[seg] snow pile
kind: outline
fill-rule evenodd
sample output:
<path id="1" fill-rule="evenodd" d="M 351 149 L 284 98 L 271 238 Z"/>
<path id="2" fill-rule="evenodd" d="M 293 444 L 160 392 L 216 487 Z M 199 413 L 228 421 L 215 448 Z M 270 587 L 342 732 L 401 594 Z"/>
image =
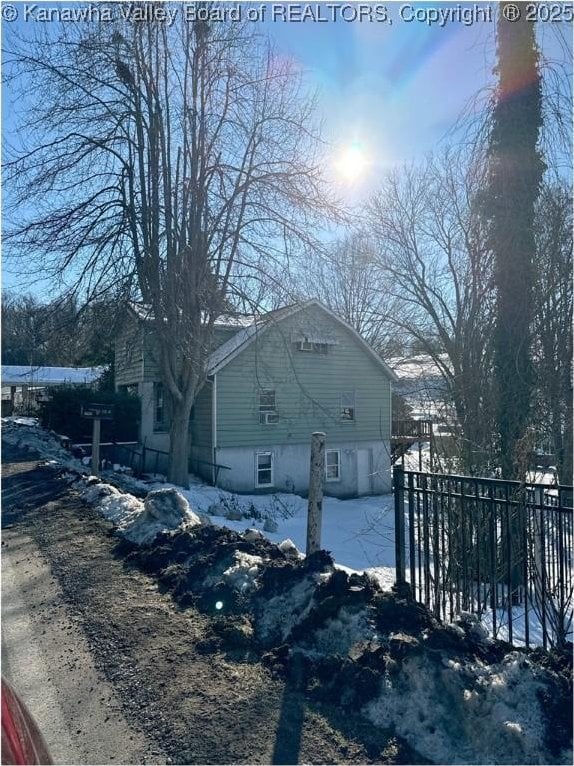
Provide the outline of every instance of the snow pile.
<path id="1" fill-rule="evenodd" d="M 82 498 L 91 505 L 96 507 L 99 512 L 117 527 L 116 533 L 124 539 L 137 545 L 150 545 L 161 532 L 189 529 L 202 524 L 201 520 L 190 508 L 186 499 L 172 487 L 155 490 L 149 493 L 143 502 L 130 494 L 122 493 L 116 488 L 108 484 L 97 482 L 96 477 L 90 477 L 90 483 L 81 493 Z"/>
<path id="2" fill-rule="evenodd" d="M 332 655 L 346 656 L 353 646 L 361 642 L 371 640 L 377 635 L 372 622 L 369 618 L 367 609 L 359 609 L 348 607 L 342 607 L 335 618 L 330 619 L 313 633 L 310 640 L 302 643 L 303 650 L 309 657 L 316 657 Z"/>
<path id="3" fill-rule="evenodd" d="M 143 510 L 135 514 L 127 516 L 118 526 L 118 534 L 125 539 L 137 545 L 150 545 L 160 533 L 180 529 L 189 529 L 201 525 L 202 521 L 189 507 L 187 500 L 173 488 L 164 488 L 150 492 L 145 499 L 143 505 Z"/>
<path id="4" fill-rule="evenodd" d="M 99 482 L 96 477 L 89 477 L 86 489 L 81 492 L 81 496 L 84 501 L 93 506 L 108 520 L 118 526 L 128 524 L 133 520 L 143 514 L 145 504 L 130 494 L 121 493 L 117 488 L 111 485 Z"/>
<path id="5" fill-rule="evenodd" d="M 443 626 L 425 607 L 394 592 L 382 591 L 374 578 L 337 569 L 331 556 L 323 550 L 302 559 L 293 544 L 273 545 L 256 529 L 241 533 L 212 525 L 201 525 L 187 531 L 159 535 L 152 545 L 133 549 L 129 558 L 161 583 L 182 609 L 192 606 L 211 618 L 200 652 L 238 650 L 252 657 L 258 653 L 271 671 L 296 680 L 311 698 L 361 713 L 370 724 L 395 733 L 399 742 L 416 750 L 417 759 L 445 763 L 559 763 L 567 761 L 563 752 L 572 745 L 568 712 L 570 701 L 566 663 L 564 672 L 544 666 L 545 653 L 508 652 L 508 646 L 487 637 L 484 630 L 468 615 L 457 625 Z"/>
<path id="6" fill-rule="evenodd" d="M 263 560 L 260 556 L 251 555 L 237 550 L 234 555 L 235 563 L 223 572 L 223 577 L 224 581 L 237 590 L 243 593 L 247 591 L 254 590 L 257 586 L 257 579 Z"/>
<path id="7" fill-rule="evenodd" d="M 71 467 L 80 468 L 81 464 L 73 459 L 68 451 L 63 448 L 57 434 L 51 431 L 47 431 L 39 426 L 36 418 L 6 417 L 2 419 L 2 439 L 12 446 L 33 451 L 44 457 L 55 458 L 60 462 Z"/>
<path id="8" fill-rule="evenodd" d="M 521 654 L 511 653 L 500 662 L 490 665 L 480 661 L 450 659 L 444 654 L 421 653 L 404 660 L 399 669 L 393 665 L 385 671 L 379 697 L 365 708 L 365 714 L 376 726 L 391 727 L 424 756 L 437 763 L 546 763 L 548 755 L 544 741 L 545 729 L 543 713 L 537 695 L 544 687 L 543 672 Z"/>
<path id="9" fill-rule="evenodd" d="M 15 425 L 19 425 L 35 427 L 39 427 L 39 422 L 38 418 L 33 417 L 17 416 L 11 416 L 2 418 L 2 420 L 4 427 L 10 423 Z"/>
<path id="10" fill-rule="evenodd" d="M 315 573 L 295 582 L 292 586 L 283 592 L 266 600 L 259 619 L 258 626 L 263 642 L 269 644 L 277 642 L 283 643 L 292 632 L 293 628 L 309 614 L 312 607 L 314 591 L 319 580 L 319 575 Z"/>
<path id="11" fill-rule="evenodd" d="M 278 546 L 279 550 L 285 553 L 291 553 L 300 557 L 303 557 L 303 554 L 299 552 L 293 541 L 289 537 L 281 542 Z"/>

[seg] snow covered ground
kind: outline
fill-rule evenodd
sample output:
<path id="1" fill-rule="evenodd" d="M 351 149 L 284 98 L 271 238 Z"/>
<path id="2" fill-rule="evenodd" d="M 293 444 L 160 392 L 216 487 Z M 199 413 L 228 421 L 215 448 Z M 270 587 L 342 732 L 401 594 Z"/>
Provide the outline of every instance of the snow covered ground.
<path id="1" fill-rule="evenodd" d="M 162 489 L 176 490 L 188 501 L 190 510 L 214 524 L 242 532 L 248 529 L 257 529 L 274 544 L 289 540 L 302 552 L 306 546 L 307 500 L 294 494 L 279 493 L 270 495 L 238 495 L 210 486 L 191 476 L 189 490 L 158 481 L 143 482 L 121 472 L 115 471 L 104 475 L 104 483 L 107 475 L 123 492 L 109 486 L 101 493 L 95 488 L 107 485 L 93 485 L 85 491 L 87 501 L 99 507 L 102 513 L 116 524 L 122 534 L 133 535 L 136 543 L 148 538 L 143 530 L 150 518 L 142 516 L 144 503 L 129 494 L 135 489 L 146 492 Z M 332 554 L 337 566 L 347 571 L 365 572 L 378 581 L 382 589 L 389 590 L 395 581 L 394 501 L 392 494 L 344 500 L 325 496 L 323 503 L 322 547 Z M 62 448 L 54 435 L 40 428 L 34 418 L 3 418 L 3 437 L 12 444 L 30 447 L 49 459 L 85 476 L 88 472 L 86 467 Z M 524 644 L 524 618 L 523 607 L 513 607 L 514 634 L 513 643 L 518 646 Z M 542 645 L 542 631 L 537 615 L 530 613 L 529 624 L 531 645 Z M 496 636 L 503 639 L 508 638 L 507 615 L 498 610 Z M 482 620 L 489 633 L 493 633 L 492 614 L 487 611 Z M 161 528 L 161 521 L 154 517 L 153 526 L 156 535 Z M 176 524 L 164 524 L 164 528 L 175 528 Z"/>
<path id="2" fill-rule="evenodd" d="M 258 618 L 260 634 L 272 648 L 289 639 L 292 648 L 323 669 L 321 677 L 329 695 L 335 692 L 327 687 L 340 670 L 345 695 L 363 664 L 344 658 L 353 646 L 372 659 L 370 648 L 385 655 L 369 701 L 362 703 L 364 689 L 357 680 L 357 710 L 374 726 L 393 730 L 426 758 L 436 763 L 571 763 L 571 752 L 549 752 L 546 740 L 548 730 L 556 725 L 556 715 L 546 710 L 555 700 L 565 708 L 567 698 L 550 672 L 534 663 L 530 658 L 515 652 L 492 661 L 448 649 L 449 641 L 459 640 L 458 648 L 466 646 L 466 634 L 460 626 L 434 628 L 443 644 L 434 642 L 428 651 L 426 631 L 418 630 L 416 636 L 396 631 L 393 621 L 372 622 L 363 608 L 341 607 L 333 617 L 309 627 L 308 616 L 329 599 L 318 600 L 321 587 L 335 578 L 333 571 L 310 571 L 285 583 L 265 601 Z M 237 496 L 195 481 L 186 492 L 157 482 L 145 483 L 115 472 L 114 481 L 122 490 L 87 475 L 80 460 L 68 476 L 85 499 L 115 524 L 118 534 L 144 547 L 160 530 L 198 527 L 197 535 L 209 539 L 209 522 L 239 531 L 257 528 L 243 537 L 246 541 L 262 534 L 288 550 L 290 538 L 301 552 L 305 548 L 306 524 L 306 500 L 291 494 Z M 332 551 L 339 567 L 374 573 L 385 588 L 394 581 L 393 497 L 387 495 L 350 500 L 325 498 L 323 514 L 323 547 Z M 257 598 L 258 577 L 264 563 L 265 549 L 260 556 L 220 546 L 221 558 L 210 568 L 189 569 L 186 575 L 206 585 L 222 580 L 234 589 Z M 71 469 L 73 463 L 54 437 L 30 422 L 18 423 L 4 422 L 4 437 L 21 446 L 28 444 L 54 463 Z M 237 618 L 229 617 L 229 625 L 253 625 L 256 610 Z M 326 677 L 322 663 L 326 659 L 338 669 Z M 148 493 L 144 501 L 129 492 L 136 488 Z M 305 624 L 305 632 L 297 635 L 291 630 Z M 381 638 L 381 624 L 390 632 Z M 150 549 L 145 547 L 138 552 L 145 556 Z M 354 674 L 342 676 L 350 666 Z"/>
<path id="3" fill-rule="evenodd" d="M 367 571 L 378 579 L 382 587 L 390 588 L 394 582 L 394 515 L 393 496 L 389 494 L 344 500 L 328 497 L 323 499 L 322 547 L 332 553 L 335 560 L 342 567 L 357 571 Z M 189 490 L 180 490 L 195 511 L 208 514 L 213 523 L 242 532 L 248 528 L 259 528 L 270 541 L 277 543 L 290 538 L 298 549 L 304 552 L 306 544 L 307 500 L 292 494 L 260 495 L 236 495 L 202 484 L 192 477 L 193 483 Z M 254 518 L 230 519 L 224 516 L 227 503 L 231 508 L 236 504 L 248 512 L 253 509 L 263 515 L 261 519 Z M 265 517 L 275 523 L 265 523 Z"/>
<path id="4" fill-rule="evenodd" d="M 347 500 L 325 497 L 323 502 L 322 547 L 330 552 L 341 567 L 356 571 L 368 570 L 384 588 L 390 588 L 394 581 L 394 521 L 393 496 L 388 494 Z M 306 544 L 307 500 L 296 495 L 283 493 L 268 495 L 237 495 L 209 486 L 190 475 L 190 490 L 177 488 L 189 502 L 192 511 L 209 517 L 213 523 L 241 532 L 248 528 L 259 528 L 267 538 L 276 543 L 290 538 L 299 550 L 304 552 Z M 44 456 L 58 460 L 68 467 L 87 469 L 61 448 L 52 435 L 40 428 L 34 418 L 3 418 L 3 437 L 13 444 L 30 447 Z M 145 483 L 114 472 L 114 482 L 129 491 L 135 488 L 146 491 L 173 486 L 160 482 Z M 244 515 L 244 518 L 226 518 Z"/>

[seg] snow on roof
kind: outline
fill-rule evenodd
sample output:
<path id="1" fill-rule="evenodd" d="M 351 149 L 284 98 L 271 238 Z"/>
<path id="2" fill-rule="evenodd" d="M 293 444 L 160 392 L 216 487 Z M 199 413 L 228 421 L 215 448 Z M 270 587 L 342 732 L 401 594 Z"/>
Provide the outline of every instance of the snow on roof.
<path id="1" fill-rule="evenodd" d="M 420 355 L 420 356 L 408 358 L 393 358 L 388 361 L 389 366 L 393 369 L 400 381 L 436 378 L 441 378 L 442 374 L 441 370 L 434 359 L 428 355 Z M 447 355 L 441 355 L 440 360 L 448 367 L 450 367 Z"/>
<path id="2" fill-rule="evenodd" d="M 246 327 L 252 325 L 254 321 L 256 321 L 260 318 L 253 315 L 222 315 L 215 320 L 214 325 L 216 327 L 224 327 L 237 328 Z"/>
<path id="3" fill-rule="evenodd" d="M 235 352 L 245 344 L 266 324 L 277 321 L 292 312 L 294 306 L 289 306 L 277 310 L 271 311 L 260 317 L 252 317 L 250 323 L 230 338 L 215 350 L 210 356 L 208 366 L 208 374 L 212 374 Z"/>
<path id="4" fill-rule="evenodd" d="M 14 386 L 27 385 L 40 386 L 61 385 L 66 383 L 75 384 L 90 384 L 97 380 L 104 372 L 105 367 L 83 367 L 79 368 L 65 367 L 31 366 L 2 365 L 1 369 L 2 385 L 6 386 L 10 385 Z"/>
<path id="5" fill-rule="evenodd" d="M 230 314 L 221 315 L 215 319 L 214 326 L 219 327 L 224 327 L 239 328 L 252 325 L 259 317 L 255 315 L 243 314 Z M 128 306 L 139 320 L 146 321 L 153 319 L 153 312 L 150 306 L 142 303 L 132 302 Z"/>
<path id="6" fill-rule="evenodd" d="M 151 307 L 145 304 L 133 301 L 129 303 L 129 308 L 136 316 L 139 319 L 146 321 L 152 318 L 152 312 Z"/>

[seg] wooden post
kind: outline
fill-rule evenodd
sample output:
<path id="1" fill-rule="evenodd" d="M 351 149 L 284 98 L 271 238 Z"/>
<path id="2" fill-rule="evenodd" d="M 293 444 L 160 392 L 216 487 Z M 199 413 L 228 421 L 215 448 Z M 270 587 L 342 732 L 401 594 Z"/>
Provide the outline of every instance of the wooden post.
<path id="1" fill-rule="evenodd" d="M 100 452 L 100 426 L 101 422 L 99 418 L 94 418 L 93 423 L 92 450 L 92 457 L 91 466 L 93 475 L 99 476 Z"/>
<path id="2" fill-rule="evenodd" d="M 321 533 L 323 486 L 325 467 L 325 446 L 326 434 L 321 432 L 312 433 L 311 446 L 309 489 L 306 555 L 319 551 L 321 547 Z"/>
<path id="3" fill-rule="evenodd" d="M 396 583 L 399 587 L 404 584 L 406 580 L 405 541 L 404 484 L 404 471 L 400 468 L 396 467 L 393 471 L 393 482 L 395 505 L 395 554 Z"/>

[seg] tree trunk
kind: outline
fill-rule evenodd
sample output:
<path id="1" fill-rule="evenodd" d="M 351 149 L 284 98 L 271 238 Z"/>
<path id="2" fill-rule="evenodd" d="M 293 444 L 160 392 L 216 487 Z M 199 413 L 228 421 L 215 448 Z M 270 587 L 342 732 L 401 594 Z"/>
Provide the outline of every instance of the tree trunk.
<path id="1" fill-rule="evenodd" d="M 560 454 L 557 454 L 557 462 L 558 476 L 560 484 L 572 485 L 573 481 L 573 450 L 572 427 L 572 404 L 570 400 L 567 406 L 564 431 L 561 435 L 562 448 Z"/>
<path id="2" fill-rule="evenodd" d="M 534 229 L 534 205 L 538 195 L 544 167 L 537 145 L 542 118 L 541 109 L 541 88 L 534 26 L 523 17 L 517 22 L 507 22 L 501 11 L 498 26 L 498 67 L 499 77 L 498 96 L 494 111 L 490 150 L 490 187 L 486 198 L 488 214 L 491 220 L 491 245 L 495 258 L 496 310 L 495 363 L 498 386 L 498 421 L 500 440 L 500 461 L 502 477 L 525 481 L 516 454 L 518 444 L 523 437 L 531 419 L 532 373 L 530 324 L 532 317 L 532 287 L 534 279 L 533 263 L 535 250 Z"/>
<path id="3" fill-rule="evenodd" d="M 189 459 L 190 441 L 189 424 L 192 402 L 185 397 L 183 402 L 173 404 L 170 428 L 170 437 L 168 481 L 172 483 L 187 489 L 189 485 Z"/>

